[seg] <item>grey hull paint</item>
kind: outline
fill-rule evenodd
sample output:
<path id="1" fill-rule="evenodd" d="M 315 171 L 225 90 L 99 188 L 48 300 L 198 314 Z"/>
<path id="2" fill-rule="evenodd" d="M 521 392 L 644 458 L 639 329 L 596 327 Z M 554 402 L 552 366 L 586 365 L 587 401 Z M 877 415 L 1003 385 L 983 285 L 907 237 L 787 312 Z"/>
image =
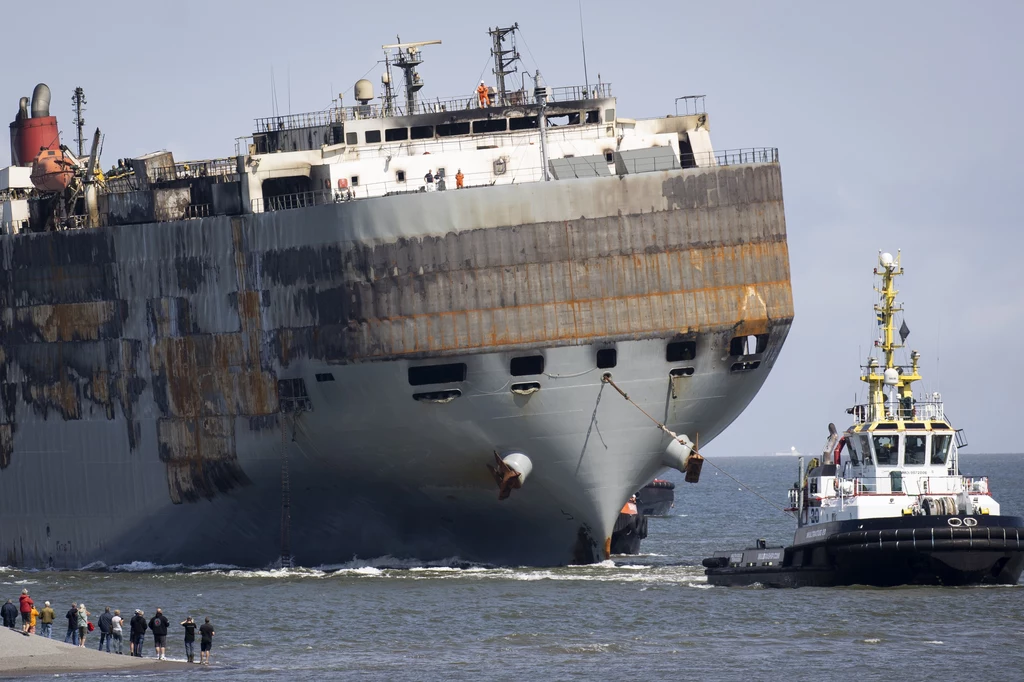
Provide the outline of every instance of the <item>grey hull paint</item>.
<path id="1" fill-rule="evenodd" d="M 528 564 L 558 564 L 599 558 L 624 499 L 657 473 L 667 438 L 600 379 L 604 371 L 670 428 L 707 442 L 728 425 L 757 392 L 782 346 L 793 314 L 777 166 L 695 170 L 378 200 L 253 216 L 101 229 L 82 234 L 28 235 L 4 239 L 3 417 L 0 421 L 0 546 L 9 565 L 73 568 L 96 562 L 267 565 L 282 553 L 282 451 L 287 449 L 290 486 L 289 547 L 299 564 L 320 565 L 385 555 Z M 502 503 L 487 467 L 495 452 L 525 452 L 535 464 L 527 484 Z M 466 381 L 438 387 L 410 387 L 406 369 L 426 357 L 467 363 Z M 281 415 L 277 381 L 303 378 L 311 410 Z M 739 370 L 729 340 L 743 333 L 769 334 L 768 343 Z M 546 357 L 544 376 L 509 377 L 509 357 L 540 352 Z M 697 358 L 667 362 L 665 342 L 679 337 L 696 343 Z M 413 392 L 458 387 L 462 395 L 445 404 L 413 401 Z M 616 367 L 597 370 L 596 351 L 616 347 Z M 527 397 L 509 391 L 516 381 L 537 381 L 542 390 Z M 683 366 L 694 373 L 674 380 L 668 372 Z"/>

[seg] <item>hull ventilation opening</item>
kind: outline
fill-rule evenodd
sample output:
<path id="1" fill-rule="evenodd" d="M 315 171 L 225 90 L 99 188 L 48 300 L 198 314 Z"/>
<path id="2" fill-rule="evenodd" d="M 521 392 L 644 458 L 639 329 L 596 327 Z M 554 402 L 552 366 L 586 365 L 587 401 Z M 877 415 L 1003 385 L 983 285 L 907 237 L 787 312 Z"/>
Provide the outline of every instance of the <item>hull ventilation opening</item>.
<path id="1" fill-rule="evenodd" d="M 541 389 L 541 385 L 536 382 L 528 382 L 524 383 L 518 383 L 511 386 L 511 392 L 518 395 L 530 395 L 537 392 Z"/>
<path id="2" fill-rule="evenodd" d="M 451 389 L 447 390 L 412 394 L 413 399 L 420 402 L 425 402 L 441 404 L 449 403 L 462 395 L 461 391 L 457 389 Z"/>

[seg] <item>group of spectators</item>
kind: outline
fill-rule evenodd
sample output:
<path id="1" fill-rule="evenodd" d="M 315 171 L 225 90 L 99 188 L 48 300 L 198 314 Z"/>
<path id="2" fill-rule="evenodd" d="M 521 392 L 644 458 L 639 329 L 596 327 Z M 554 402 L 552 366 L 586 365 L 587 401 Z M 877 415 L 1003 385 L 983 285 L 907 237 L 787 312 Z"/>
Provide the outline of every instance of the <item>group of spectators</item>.
<path id="1" fill-rule="evenodd" d="M 64 642 L 85 648 L 87 635 L 95 629 L 99 630 L 99 651 L 103 650 L 105 645 L 107 653 L 123 654 L 123 633 L 126 626 L 118 610 L 113 611 L 107 606 L 94 625 L 89 619 L 91 615 L 84 603 L 72 604 L 66 615 L 68 626 Z M 12 629 L 18 629 L 17 623 L 19 612 L 22 620 L 21 631 L 27 634 L 37 634 L 52 639 L 52 628 L 56 615 L 48 600 L 41 611 L 37 609 L 27 589 L 23 589 L 17 607 L 10 598 L 0 609 L 3 626 Z M 143 644 L 147 630 L 152 632 L 156 657 L 159 661 L 166 657 L 166 640 L 170 622 L 159 607 L 154 616 L 147 622 L 141 609 L 136 609 L 135 614 L 126 625 L 130 633 L 129 644 L 129 656 L 143 657 Z M 215 632 L 208 616 L 201 627 L 189 616 L 179 624 L 184 628 L 184 645 L 188 663 L 195 663 L 194 647 L 197 629 L 200 636 L 200 663 L 208 664 Z"/>

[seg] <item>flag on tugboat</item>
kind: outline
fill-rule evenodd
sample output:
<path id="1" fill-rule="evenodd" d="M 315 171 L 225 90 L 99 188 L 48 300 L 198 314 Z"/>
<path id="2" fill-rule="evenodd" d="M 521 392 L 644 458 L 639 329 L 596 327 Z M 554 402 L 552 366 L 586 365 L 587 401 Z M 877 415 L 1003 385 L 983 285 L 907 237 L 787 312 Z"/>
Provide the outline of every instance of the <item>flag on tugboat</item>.
<path id="1" fill-rule="evenodd" d="M 910 330 L 904 319 L 899 330 L 899 334 L 901 339 L 901 343 L 905 343 L 906 338 L 909 336 Z"/>

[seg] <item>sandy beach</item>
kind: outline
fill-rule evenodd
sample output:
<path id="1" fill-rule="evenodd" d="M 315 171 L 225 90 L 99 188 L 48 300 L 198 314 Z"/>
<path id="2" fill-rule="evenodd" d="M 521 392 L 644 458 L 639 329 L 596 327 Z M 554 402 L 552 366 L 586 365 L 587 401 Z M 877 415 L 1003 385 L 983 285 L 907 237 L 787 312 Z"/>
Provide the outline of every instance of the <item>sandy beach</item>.
<path id="1" fill-rule="evenodd" d="M 37 635 L 25 635 L 19 632 L 0 627 L 0 678 L 98 671 L 161 670 L 179 670 L 196 667 L 180 661 L 158 660 L 151 658 L 135 658 L 128 655 L 109 654 L 95 649 L 98 644 L 98 632 L 94 637 L 90 637 L 86 649 L 62 643 L 63 628 L 61 632 L 61 640 L 44 638 Z"/>

